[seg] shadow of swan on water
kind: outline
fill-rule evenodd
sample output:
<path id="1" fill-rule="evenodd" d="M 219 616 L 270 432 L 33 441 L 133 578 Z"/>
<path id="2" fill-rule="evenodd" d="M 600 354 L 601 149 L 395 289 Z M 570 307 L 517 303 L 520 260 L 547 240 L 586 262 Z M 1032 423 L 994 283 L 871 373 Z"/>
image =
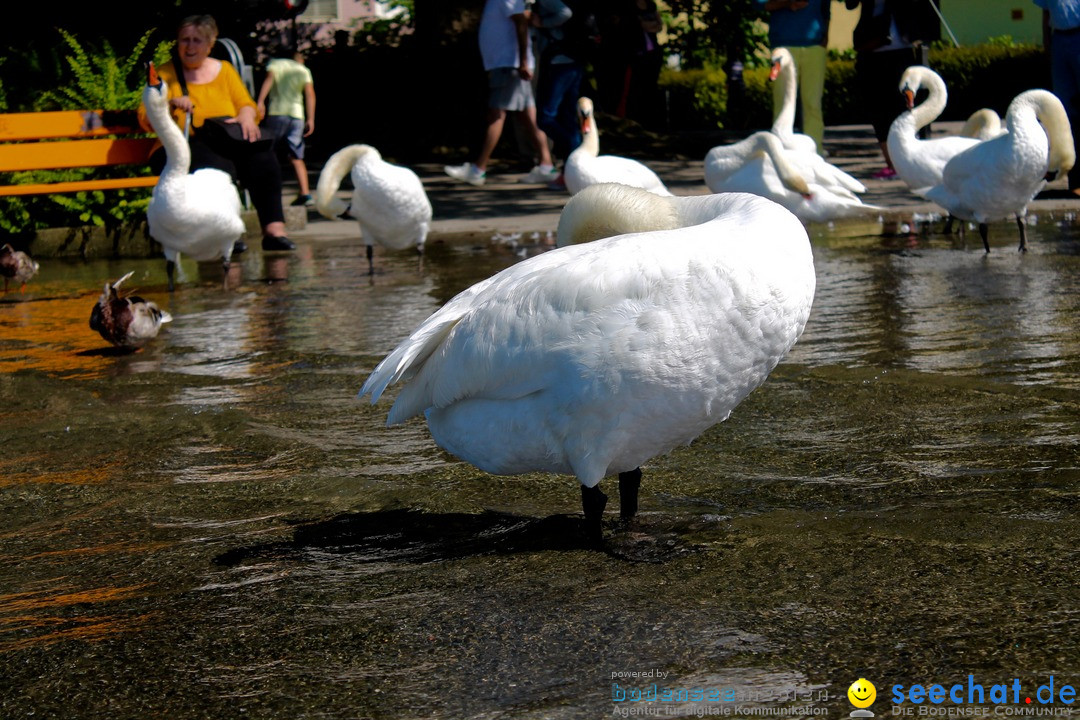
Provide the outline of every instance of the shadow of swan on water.
<path id="1" fill-rule="evenodd" d="M 349 513 L 313 522 L 297 522 L 292 539 L 229 550 L 213 558 L 216 565 L 234 566 L 253 559 L 282 558 L 312 550 L 347 555 L 358 562 L 396 562 L 423 563 L 486 555 L 555 551 L 597 550 L 619 559 L 637 562 L 659 562 L 692 549 L 665 530 L 654 537 L 637 532 L 629 533 L 620 528 L 599 547 L 588 538 L 584 516 L 560 514 L 539 518 L 494 511 L 477 513 L 430 513 L 406 508 L 371 512 Z"/>

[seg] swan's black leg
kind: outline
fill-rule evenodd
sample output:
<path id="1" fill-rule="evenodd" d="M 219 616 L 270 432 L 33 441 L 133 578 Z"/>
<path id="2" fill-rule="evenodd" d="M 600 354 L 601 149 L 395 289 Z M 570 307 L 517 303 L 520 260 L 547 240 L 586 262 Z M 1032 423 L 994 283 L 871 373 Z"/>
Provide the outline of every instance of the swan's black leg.
<path id="1" fill-rule="evenodd" d="M 952 228 L 954 220 L 956 219 L 955 216 L 950 213 L 947 216 L 943 229 L 943 234 L 947 235 L 952 234 Z"/>
<path id="2" fill-rule="evenodd" d="M 980 235 L 982 239 L 986 253 L 990 253 L 990 247 L 988 241 L 988 223 L 979 223 L 979 229 Z"/>
<path id="3" fill-rule="evenodd" d="M 423 273 L 424 255 L 424 245 L 417 245 L 417 251 L 419 256 L 418 267 L 418 272 Z"/>
<path id="4" fill-rule="evenodd" d="M 366 245 L 366 257 L 369 263 L 369 275 L 374 275 L 373 252 L 373 245 Z"/>
<path id="5" fill-rule="evenodd" d="M 175 262 L 171 260 L 167 260 L 166 267 L 167 276 L 168 282 L 168 288 L 169 292 L 174 292 L 174 282 Z"/>
<path id="6" fill-rule="evenodd" d="M 586 521 L 586 531 L 590 540 L 598 544 L 602 543 L 602 530 L 601 521 L 607 501 L 607 497 L 597 485 L 591 488 L 581 486 L 582 506 Z"/>
<path id="7" fill-rule="evenodd" d="M 224 260 L 223 263 L 223 290 L 229 290 L 228 280 L 229 282 L 229 273 L 231 265 L 230 260 Z"/>
<path id="8" fill-rule="evenodd" d="M 1026 252 L 1027 248 L 1026 231 L 1026 224 L 1021 216 L 1017 214 L 1016 218 L 1020 235 L 1020 243 L 1018 249 L 1019 252 Z"/>
<path id="9" fill-rule="evenodd" d="M 619 474 L 620 510 L 621 517 L 624 521 L 631 519 L 638 511 L 638 497 L 642 474 L 641 468 Z"/>

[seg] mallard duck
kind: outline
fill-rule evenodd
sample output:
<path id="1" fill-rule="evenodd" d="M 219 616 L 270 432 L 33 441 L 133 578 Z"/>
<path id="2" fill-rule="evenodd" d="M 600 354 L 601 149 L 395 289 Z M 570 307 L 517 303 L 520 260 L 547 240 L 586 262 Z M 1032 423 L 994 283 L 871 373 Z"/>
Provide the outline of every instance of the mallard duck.
<path id="1" fill-rule="evenodd" d="M 159 309 L 155 303 L 131 294 L 121 296 L 119 292 L 120 285 L 131 276 L 131 271 L 110 285 L 107 281 L 104 289 L 91 313 L 89 324 L 91 329 L 96 330 L 105 340 L 118 347 L 128 349 L 139 349 L 156 336 L 162 324 L 172 320 L 171 314 Z"/>
<path id="2" fill-rule="evenodd" d="M 39 270 L 39 263 L 31 258 L 27 253 L 13 249 L 10 244 L 4 244 L 0 249 L 0 273 L 4 278 L 4 292 L 7 293 L 9 288 L 9 282 L 13 280 L 19 283 L 21 293 L 27 281 L 33 277 Z"/>

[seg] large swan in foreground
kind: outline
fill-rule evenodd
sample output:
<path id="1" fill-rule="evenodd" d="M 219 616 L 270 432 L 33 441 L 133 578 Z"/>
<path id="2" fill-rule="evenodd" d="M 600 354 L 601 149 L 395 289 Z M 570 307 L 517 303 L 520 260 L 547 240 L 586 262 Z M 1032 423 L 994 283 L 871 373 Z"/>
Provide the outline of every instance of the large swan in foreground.
<path id="1" fill-rule="evenodd" d="M 148 84 L 142 95 L 148 118 L 167 154 L 167 161 L 153 192 L 147 211 L 150 236 L 162 245 L 167 262 L 166 267 L 169 289 L 173 290 L 175 265 L 180 253 L 199 261 L 222 259 L 227 279 L 233 245 L 245 231 L 239 194 L 229 174 L 218 169 L 204 168 L 189 174 L 191 157 L 190 148 L 180 129 L 171 117 L 168 105 L 168 89 L 151 62 L 148 73 Z"/>
<path id="2" fill-rule="evenodd" d="M 600 155 L 599 135 L 591 99 L 582 96 L 578 103 L 578 114 L 581 125 L 582 142 L 569 156 L 564 167 L 564 180 L 570 194 L 576 194 L 590 185 L 613 182 L 644 189 L 663 196 L 672 195 L 657 175 L 641 162 L 620 156 Z"/>
<path id="3" fill-rule="evenodd" d="M 568 201 L 558 224 L 561 247 L 518 263 L 460 293 L 420 325 L 376 367 L 359 392 L 376 402 L 391 383 L 405 383 L 387 417 L 391 426 L 423 413 L 437 445 L 489 473 L 505 475 L 538 471 L 576 475 L 582 487 L 582 503 L 590 536 L 599 541 L 606 498 L 598 486 L 606 475 L 619 474 L 621 513 L 628 518 L 636 512 L 641 464 L 688 442 L 725 418 L 748 393 L 761 384 L 798 338 L 807 320 L 816 286 L 813 261 L 806 231 L 796 217 L 768 200 L 741 194 L 667 198 L 616 183 L 588 187 Z"/>
<path id="4" fill-rule="evenodd" d="M 373 245 L 378 244 L 386 248 L 398 250 L 413 246 L 422 254 L 432 220 L 432 207 L 419 178 L 411 169 L 385 162 L 376 148 L 364 144 L 355 144 L 343 148 L 329 158 L 320 173 L 316 193 L 316 205 L 321 214 L 333 220 L 346 212 L 358 220 L 365 245 L 370 272 L 374 272 L 373 257 Z M 349 204 L 335 196 L 345 174 L 350 174 L 354 190 Z"/>
<path id="5" fill-rule="evenodd" d="M 982 142 L 954 156 L 945 166 L 942 183 L 929 189 L 925 196 L 959 218 L 977 222 L 986 252 L 990 250 L 988 239 L 988 222 L 1015 215 L 1019 228 L 1020 238 L 1019 251 L 1026 251 L 1026 228 L 1023 220 L 1028 204 L 1049 181 L 1072 168 L 1076 159 L 1069 122 L 1063 104 L 1049 91 L 1037 89 L 1021 93 L 1010 103 L 1005 120 L 1007 132 L 999 137 Z"/>
<path id="6" fill-rule="evenodd" d="M 705 165 L 706 183 L 713 192 L 746 192 L 770 199 L 782 205 L 805 222 L 823 222 L 881 209 L 865 203 L 834 174 L 820 170 L 821 166 L 833 167 L 814 153 L 787 150 L 774 133 L 761 131 L 734 145 L 715 148 L 706 156 Z M 832 168 L 859 187 L 863 186 L 836 168 Z M 733 146 L 742 146 L 738 154 L 731 151 Z M 736 155 L 746 155 L 745 159 L 737 161 Z"/>
<path id="7" fill-rule="evenodd" d="M 779 83 L 782 99 L 781 107 L 770 130 L 780 138 L 786 148 L 817 154 L 818 150 L 816 142 L 810 135 L 794 132 L 794 121 L 796 113 L 797 87 L 797 73 L 794 59 L 789 50 L 783 47 L 772 50 L 769 80 Z"/>
<path id="8" fill-rule="evenodd" d="M 943 79 L 933 70 L 924 66 L 911 66 L 901 75 L 900 92 L 904 95 L 908 108 L 895 119 L 890 128 L 887 140 L 888 151 L 897 174 L 914 193 L 924 197 L 928 188 L 941 183 L 944 167 L 951 158 L 981 142 L 978 138 L 959 135 L 923 140 L 916 134 L 940 115 L 947 104 L 947 90 Z M 928 97 L 920 105 L 914 106 L 914 97 L 922 87 L 928 90 Z"/>

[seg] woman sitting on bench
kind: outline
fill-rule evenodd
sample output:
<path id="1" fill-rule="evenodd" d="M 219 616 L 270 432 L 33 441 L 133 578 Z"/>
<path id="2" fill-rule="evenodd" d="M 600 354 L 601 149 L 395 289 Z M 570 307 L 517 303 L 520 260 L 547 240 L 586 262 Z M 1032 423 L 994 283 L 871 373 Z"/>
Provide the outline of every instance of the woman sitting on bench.
<path id="1" fill-rule="evenodd" d="M 178 29 L 178 55 L 182 72 L 178 76 L 174 61 L 159 67 L 158 74 L 168 84 L 170 106 L 179 125 L 184 128 L 187 113 L 191 112 L 191 171 L 207 167 L 220 169 L 237 179 L 249 193 L 263 230 L 262 248 L 269 251 L 294 249 L 295 245 L 286 237 L 282 201 L 282 181 L 280 167 L 271 139 L 261 139 L 255 103 L 232 64 L 208 56 L 219 34 L 215 20 L 209 14 L 184 18 Z M 150 163 L 155 173 L 160 173 L 166 162 L 164 149 L 159 147 L 151 155 Z M 139 107 L 139 121 L 142 126 L 152 132 L 145 107 Z M 206 121 L 210 118 L 226 118 L 225 125 Z M 242 241 L 238 241 L 233 253 L 243 251 Z M 232 135 L 224 130 L 231 126 Z"/>

